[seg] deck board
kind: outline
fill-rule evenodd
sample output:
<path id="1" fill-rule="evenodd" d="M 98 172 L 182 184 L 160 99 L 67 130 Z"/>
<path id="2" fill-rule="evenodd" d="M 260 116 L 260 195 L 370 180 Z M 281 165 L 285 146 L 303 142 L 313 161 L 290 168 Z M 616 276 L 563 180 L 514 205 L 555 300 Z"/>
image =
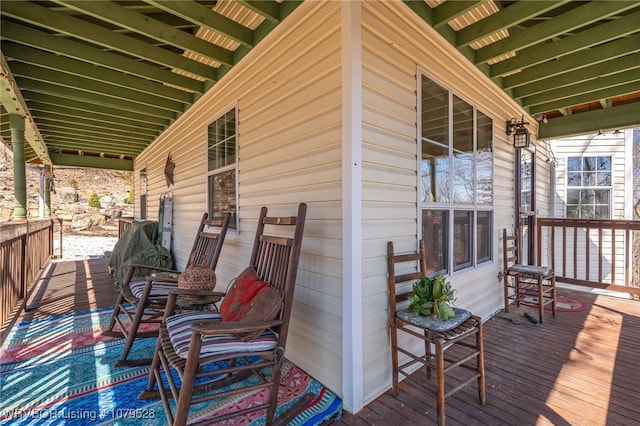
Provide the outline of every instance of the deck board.
<path id="1" fill-rule="evenodd" d="M 447 425 L 640 425 L 640 407 L 638 393 L 640 378 L 640 302 L 561 288 L 559 294 L 579 299 L 587 304 L 588 309 L 581 312 L 560 312 L 554 317 L 547 311 L 543 324 L 535 326 L 522 317 L 522 308 L 512 316 L 520 325 L 499 317 L 488 320 L 484 326 L 484 337 L 487 404 L 480 407 L 475 385 L 469 386 L 448 398 L 446 404 Z M 112 287 L 114 278 L 108 273 L 108 258 L 52 263 L 43 275 L 19 321 L 24 321 L 112 306 L 117 296 Z M 409 425 L 436 424 L 436 410 L 433 381 L 427 382 L 423 369 L 401 383 L 396 398 L 388 391 L 356 414 L 346 414 L 330 424 L 355 426 L 378 425 Z"/>

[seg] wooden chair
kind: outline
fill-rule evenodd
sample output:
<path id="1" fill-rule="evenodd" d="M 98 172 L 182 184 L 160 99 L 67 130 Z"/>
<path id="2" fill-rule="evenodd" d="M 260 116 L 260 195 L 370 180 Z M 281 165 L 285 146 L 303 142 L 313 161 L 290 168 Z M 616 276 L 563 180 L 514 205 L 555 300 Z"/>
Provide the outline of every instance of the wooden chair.
<path id="1" fill-rule="evenodd" d="M 537 308 L 539 323 L 543 322 L 545 305 L 551 304 L 552 314 L 556 314 L 556 290 L 554 270 L 547 266 L 524 265 L 520 257 L 520 239 L 517 231 L 514 235 L 508 235 L 507 229 L 503 229 L 503 264 L 504 298 L 505 310 L 509 309 L 510 301 L 515 301 L 516 306 L 525 305 Z"/>
<path id="2" fill-rule="evenodd" d="M 411 366 L 424 364 L 428 381 L 432 378 L 432 371 L 436 376 L 437 420 L 439 425 L 445 425 L 445 398 L 476 380 L 480 404 L 485 405 L 485 387 L 482 321 L 478 316 L 472 315 L 445 331 L 436 331 L 429 328 L 417 317 L 413 318 L 411 314 L 406 314 L 407 299 L 413 295 L 412 286 L 421 276 L 426 275 L 426 261 L 424 244 L 421 240 L 418 252 L 395 254 L 392 241 L 387 243 L 389 299 L 389 319 L 392 361 L 392 395 L 396 396 L 398 391 L 399 373 L 406 377 L 416 369 Z M 405 333 L 402 337 L 409 335 L 422 340 L 425 344 L 416 352 L 416 341 L 410 338 L 399 344 L 399 332 Z M 407 360 L 400 365 L 399 354 L 403 354 Z M 445 376 L 450 377 L 453 383 L 445 385 Z M 457 367 L 463 367 L 466 371 L 459 370 L 452 374 Z"/>
<path id="3" fill-rule="evenodd" d="M 156 336 L 158 329 L 143 331 L 139 330 L 142 324 L 157 324 L 161 322 L 168 295 L 169 289 L 176 288 L 179 271 L 136 264 L 129 266 L 115 304 L 108 329 L 103 332 L 107 335 L 123 335 L 126 340 L 121 357 L 114 365 L 118 366 L 146 365 L 150 363 L 152 359 L 127 360 L 128 356 L 136 338 Z M 187 267 L 192 265 L 205 266 L 215 270 L 226 234 L 230 218 L 230 213 L 219 219 L 207 220 L 208 214 L 204 213 L 200 222 L 192 249 L 188 260 Z M 131 280 L 138 268 L 155 271 L 143 280 Z M 120 331 L 113 331 L 116 323 Z M 217 228 L 215 232 L 209 229 L 211 227 Z"/>
<path id="4" fill-rule="evenodd" d="M 296 217 L 268 217 L 266 206 L 261 209 L 249 266 L 237 279 L 220 306 L 220 312 L 193 312 L 173 314 L 176 297 L 189 293 L 183 290 L 171 291 L 149 377 L 147 389 L 140 394 L 141 399 L 162 398 L 169 425 L 184 425 L 188 418 L 190 405 L 221 397 L 258 389 L 269 389 L 266 402 L 207 420 L 202 424 L 210 424 L 247 413 L 266 409 L 266 424 L 271 425 L 274 420 L 283 361 L 306 214 L 306 204 L 301 203 Z M 256 289 L 253 283 L 261 289 L 254 298 L 245 301 L 250 307 L 236 318 L 224 309 Z M 305 395 L 293 410 L 298 411 L 308 403 L 311 395 Z M 292 418 L 292 409 L 277 418 L 280 423 Z M 248 314 L 259 305 L 263 307 L 261 316 Z M 264 291 L 277 296 L 266 303 L 268 297 L 261 298 Z M 181 378 L 179 384 L 170 372 L 173 367 Z M 171 408 L 169 399 L 177 401 L 175 413 Z M 169 385 L 168 389 L 163 385 L 162 370 Z M 239 381 L 252 376 L 256 377 L 248 383 Z M 268 235 L 265 229 L 274 231 Z M 224 387 L 235 382 L 231 388 Z"/>

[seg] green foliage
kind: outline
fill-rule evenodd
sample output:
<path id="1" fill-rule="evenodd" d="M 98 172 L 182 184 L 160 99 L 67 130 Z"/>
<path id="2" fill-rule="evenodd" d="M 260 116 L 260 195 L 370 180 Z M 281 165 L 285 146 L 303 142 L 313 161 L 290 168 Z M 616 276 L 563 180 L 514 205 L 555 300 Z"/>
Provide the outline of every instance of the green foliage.
<path id="1" fill-rule="evenodd" d="M 452 289 L 450 284 L 443 275 L 438 275 L 432 278 L 422 276 L 413 286 L 413 295 L 408 298 L 409 302 L 408 311 L 415 315 L 430 316 L 437 316 L 444 320 L 450 319 L 454 317 L 455 313 L 449 303 L 455 301 L 454 294 L 455 290 Z"/>
<path id="2" fill-rule="evenodd" d="M 91 195 L 88 203 L 90 207 L 99 208 L 101 207 L 100 200 L 97 193 L 93 192 Z"/>
<path id="3" fill-rule="evenodd" d="M 78 190 L 79 186 L 77 181 L 76 180 L 72 178 L 69 182 L 69 187 L 70 185 L 73 189 Z"/>
<path id="4" fill-rule="evenodd" d="M 129 192 L 127 197 L 124 202 L 127 204 L 133 204 L 134 200 L 134 194 L 133 187 Z"/>

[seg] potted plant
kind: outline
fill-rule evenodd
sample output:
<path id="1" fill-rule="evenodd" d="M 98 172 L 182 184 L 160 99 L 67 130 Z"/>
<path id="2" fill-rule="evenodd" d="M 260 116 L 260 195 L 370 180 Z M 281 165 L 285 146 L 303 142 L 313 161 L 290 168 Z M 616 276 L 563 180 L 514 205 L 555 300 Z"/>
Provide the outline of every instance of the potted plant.
<path id="1" fill-rule="evenodd" d="M 437 317 L 445 321 L 454 318 L 456 314 L 450 304 L 455 300 L 454 295 L 455 290 L 451 288 L 450 284 L 446 279 L 444 275 L 439 274 L 433 277 L 422 276 L 413 286 L 413 295 L 408 298 L 409 302 L 407 310 L 415 316 Z"/>

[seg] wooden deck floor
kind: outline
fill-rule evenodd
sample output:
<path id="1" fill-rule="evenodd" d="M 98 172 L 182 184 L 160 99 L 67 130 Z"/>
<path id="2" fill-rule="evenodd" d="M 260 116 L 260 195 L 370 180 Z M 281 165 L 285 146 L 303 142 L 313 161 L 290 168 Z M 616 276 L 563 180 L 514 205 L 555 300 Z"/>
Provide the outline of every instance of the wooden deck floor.
<path id="1" fill-rule="evenodd" d="M 559 312 L 555 318 L 549 314 L 542 325 L 533 326 L 518 313 L 513 315 L 520 325 L 498 317 L 485 322 L 484 333 L 487 405 L 478 405 L 476 386 L 470 386 L 448 398 L 446 412 L 448 425 L 640 425 L 640 302 L 560 288 L 559 294 L 586 302 L 587 309 L 580 312 Z M 43 276 L 20 321 L 111 306 L 116 296 L 112 289 L 113 278 L 108 274 L 108 258 L 82 261 L 53 263 Z M 399 394 L 395 398 L 388 392 L 356 414 L 344 414 L 340 421 L 334 421 L 332 425 L 422 425 L 435 424 L 436 418 L 433 382 L 426 382 L 421 369 L 401 383 Z"/>

